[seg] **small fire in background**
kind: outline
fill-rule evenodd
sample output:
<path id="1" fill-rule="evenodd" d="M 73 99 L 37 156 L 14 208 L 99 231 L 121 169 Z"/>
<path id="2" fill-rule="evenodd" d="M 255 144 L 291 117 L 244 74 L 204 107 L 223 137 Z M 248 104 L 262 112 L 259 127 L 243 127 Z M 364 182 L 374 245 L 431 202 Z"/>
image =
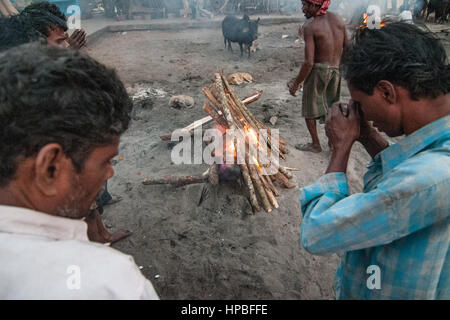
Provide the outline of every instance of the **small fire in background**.
<path id="1" fill-rule="evenodd" d="M 363 16 L 363 21 L 360 27 L 363 28 L 363 27 L 367 27 L 368 17 L 369 17 L 367 13 L 364 13 Z"/>
<path id="2" fill-rule="evenodd" d="M 361 29 L 366 28 L 374 29 L 378 29 L 378 26 L 374 25 L 371 27 L 369 27 L 369 20 L 371 16 L 372 15 L 369 15 L 365 12 L 362 17 L 361 22 L 362 20 L 360 27 Z M 382 28 L 386 26 L 386 25 L 384 22 L 380 21 L 379 28 Z M 381 21 L 381 18 L 380 19 Z"/>

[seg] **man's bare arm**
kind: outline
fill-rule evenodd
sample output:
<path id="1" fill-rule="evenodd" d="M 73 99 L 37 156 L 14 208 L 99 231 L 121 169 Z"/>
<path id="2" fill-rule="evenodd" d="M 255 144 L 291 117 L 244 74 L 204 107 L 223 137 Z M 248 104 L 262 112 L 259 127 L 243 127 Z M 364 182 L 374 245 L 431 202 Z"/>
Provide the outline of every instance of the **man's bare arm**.
<path id="1" fill-rule="evenodd" d="M 307 26 L 304 30 L 305 50 L 305 60 L 302 66 L 298 75 L 289 85 L 290 93 L 294 96 L 301 84 L 304 82 L 311 72 L 314 65 L 315 46 L 314 35 L 313 31 L 309 28 Z"/>

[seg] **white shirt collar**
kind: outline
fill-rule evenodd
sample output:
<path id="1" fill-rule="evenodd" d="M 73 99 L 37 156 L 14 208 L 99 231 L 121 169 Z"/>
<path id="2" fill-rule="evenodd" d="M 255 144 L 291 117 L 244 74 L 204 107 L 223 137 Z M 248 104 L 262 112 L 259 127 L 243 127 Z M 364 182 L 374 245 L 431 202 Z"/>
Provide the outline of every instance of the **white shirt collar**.
<path id="1" fill-rule="evenodd" d="M 87 235 L 87 225 L 84 221 L 60 217 L 47 214 L 24 208 L 0 205 L 0 232 L 18 234 L 38 236 L 45 237 L 57 240 L 72 240 L 89 241 Z"/>

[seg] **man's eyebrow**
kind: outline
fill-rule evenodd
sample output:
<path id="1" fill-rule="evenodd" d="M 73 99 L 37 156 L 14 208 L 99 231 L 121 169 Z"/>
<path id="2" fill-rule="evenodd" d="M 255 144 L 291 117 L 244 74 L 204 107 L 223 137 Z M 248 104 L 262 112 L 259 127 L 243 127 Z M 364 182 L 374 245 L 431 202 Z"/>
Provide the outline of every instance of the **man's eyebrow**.
<path id="1" fill-rule="evenodd" d="M 111 155 L 110 158 L 112 158 L 116 157 L 119 153 L 118 151 L 114 151 L 114 152 L 109 155 Z"/>

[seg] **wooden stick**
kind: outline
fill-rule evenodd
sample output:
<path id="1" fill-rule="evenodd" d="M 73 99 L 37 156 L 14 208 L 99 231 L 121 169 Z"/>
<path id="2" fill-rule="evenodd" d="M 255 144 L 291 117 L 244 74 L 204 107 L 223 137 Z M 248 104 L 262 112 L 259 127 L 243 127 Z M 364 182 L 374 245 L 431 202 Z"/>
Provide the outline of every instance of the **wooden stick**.
<path id="1" fill-rule="evenodd" d="M 264 210 L 268 213 L 272 212 L 272 208 L 269 202 L 268 195 L 267 197 L 266 191 L 263 186 L 261 180 L 258 175 L 258 170 L 255 164 L 248 164 L 248 166 L 250 174 L 253 184 L 256 188 L 257 191 L 261 199 Z"/>
<path id="2" fill-rule="evenodd" d="M 262 96 L 263 92 L 263 90 L 259 90 L 257 93 L 247 97 L 242 101 L 244 103 L 242 104 L 248 105 L 258 100 Z"/>
<path id="3" fill-rule="evenodd" d="M 214 186 L 219 184 L 219 165 L 217 164 L 212 164 L 209 169 L 208 172 L 208 181 L 211 185 L 215 185 Z"/>
<path id="4" fill-rule="evenodd" d="M 280 208 L 279 207 L 279 205 L 270 187 L 265 178 L 258 169 L 258 173 L 257 171 L 259 177 L 262 182 L 264 188 L 268 198 L 272 206 L 276 209 Z"/>
<path id="5" fill-rule="evenodd" d="M 203 118 L 192 123 L 184 128 L 182 129 L 184 130 L 191 131 L 198 127 L 198 126 L 202 126 L 212 121 L 214 119 L 210 116 L 208 116 Z M 256 101 L 261 97 L 263 91 L 259 91 L 259 92 L 243 100 L 242 103 L 246 104 L 246 105 Z M 161 140 L 166 141 L 170 141 L 171 139 L 172 133 L 167 133 L 160 136 Z M 204 91 L 206 89 L 207 91 L 211 96 L 214 101 L 218 103 L 214 96 L 210 90 L 204 87 Z M 221 115 L 223 115 L 219 108 L 218 112 L 220 116 Z M 214 105 L 213 101 L 207 97 L 211 102 Z"/>
<path id="6" fill-rule="evenodd" d="M 222 111 L 222 109 L 219 103 L 215 97 L 208 88 L 203 88 L 202 90 L 207 99 L 214 105 L 217 110 Z"/>
<path id="7" fill-rule="evenodd" d="M 249 170 L 246 164 L 241 164 L 240 167 L 242 174 L 244 182 L 247 186 L 249 191 L 249 199 L 254 213 L 260 212 L 261 210 L 258 202 L 256 196 L 251 177 L 250 178 Z"/>
<path id="8" fill-rule="evenodd" d="M 289 180 L 280 172 L 279 172 L 275 175 L 275 179 L 279 180 L 283 185 L 284 187 L 288 189 L 292 189 L 296 187 L 297 186 L 289 182 Z"/>
<path id="9" fill-rule="evenodd" d="M 242 104 L 240 100 L 235 93 L 224 76 L 222 74 L 222 79 L 224 83 L 226 88 L 234 100 L 237 104 L 238 107 L 242 109 L 243 113 L 247 117 L 251 118 L 251 122 L 255 123 L 257 124 L 251 126 L 257 129 L 266 129 L 270 135 L 270 128 L 269 128 L 253 115 L 244 104 Z M 283 141 L 284 143 L 281 144 L 286 144 L 285 141 L 280 136 L 280 142 Z"/>
<path id="10" fill-rule="evenodd" d="M 235 108 L 240 110 L 244 118 L 250 126 L 259 131 L 263 129 L 267 131 L 268 135 L 268 140 L 270 140 L 271 134 L 271 130 L 255 117 L 246 107 L 241 101 L 229 84 L 226 79 L 223 75 L 221 75 L 223 83 L 224 83 L 227 90 L 230 95 L 229 102 L 235 105 Z M 280 144 L 277 146 L 271 144 L 270 141 L 267 141 L 264 139 L 263 143 L 267 145 L 279 154 L 282 159 L 286 159 L 283 153 L 288 154 L 289 150 Z M 281 136 L 279 140 L 282 140 Z"/>
<path id="11" fill-rule="evenodd" d="M 228 128 L 228 124 L 226 120 L 224 119 L 222 115 L 219 115 L 219 114 L 211 105 L 206 102 L 205 102 L 203 106 L 203 111 L 208 114 L 220 125 L 226 129 Z"/>
<path id="12" fill-rule="evenodd" d="M 236 130 L 235 125 L 233 121 L 233 118 L 229 109 L 228 106 L 222 81 L 220 74 L 216 73 L 215 76 L 215 80 L 216 88 L 218 96 L 218 101 L 223 110 L 226 119 L 228 123 L 231 130 Z M 249 172 L 249 167 L 245 164 L 241 164 L 240 166 L 244 180 L 244 181 L 247 186 L 249 193 L 250 202 L 254 211 L 255 212 L 259 212 L 260 208 L 257 200 L 255 190 Z M 237 149 L 236 142 L 234 138 L 233 142 L 235 151 Z"/>
<path id="13" fill-rule="evenodd" d="M 249 125 L 255 129 L 258 129 L 252 116 L 249 111 L 242 102 L 231 87 L 226 79 L 222 74 L 221 78 L 225 86 L 225 87 L 230 95 L 232 101 L 240 111 Z"/>
<path id="14" fill-rule="evenodd" d="M 268 132 L 269 136 L 271 136 L 271 129 L 267 126 L 260 120 L 256 118 L 255 118 L 259 129 L 266 129 Z M 280 135 L 279 140 L 279 144 L 285 146 L 286 144 L 286 142 Z M 288 149 L 286 153 L 289 153 L 289 151 Z"/>
<path id="15" fill-rule="evenodd" d="M 270 177 L 268 176 L 263 176 L 268 184 L 273 193 L 277 198 L 278 196 L 279 198 L 280 194 L 278 190 L 273 183 Z"/>
<path id="16" fill-rule="evenodd" d="M 292 173 L 288 171 L 285 167 L 280 166 L 279 169 L 279 171 L 289 179 L 292 179 L 293 177 Z"/>
<path id="17" fill-rule="evenodd" d="M 143 182 L 141 182 L 145 185 L 154 185 L 169 184 L 176 187 L 186 186 L 186 185 L 203 183 L 207 181 L 209 176 L 205 176 L 201 175 L 202 176 L 168 176 L 152 178 L 145 178 Z"/>

